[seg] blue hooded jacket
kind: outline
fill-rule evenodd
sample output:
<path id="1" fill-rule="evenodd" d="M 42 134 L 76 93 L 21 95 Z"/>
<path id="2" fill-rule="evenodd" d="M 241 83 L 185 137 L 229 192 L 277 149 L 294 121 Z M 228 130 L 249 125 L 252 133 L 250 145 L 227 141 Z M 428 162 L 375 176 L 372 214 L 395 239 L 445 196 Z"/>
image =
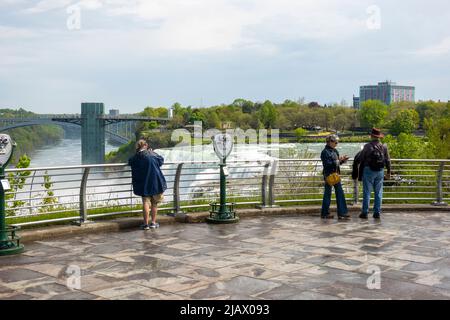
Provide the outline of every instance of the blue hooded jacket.
<path id="1" fill-rule="evenodd" d="M 132 171 L 132 182 L 134 194 L 143 197 L 147 197 L 163 193 L 167 188 L 166 180 L 160 168 L 164 162 L 164 158 L 152 151 L 146 150 L 137 151 L 134 156 L 129 159 L 128 163 L 131 167 Z"/>

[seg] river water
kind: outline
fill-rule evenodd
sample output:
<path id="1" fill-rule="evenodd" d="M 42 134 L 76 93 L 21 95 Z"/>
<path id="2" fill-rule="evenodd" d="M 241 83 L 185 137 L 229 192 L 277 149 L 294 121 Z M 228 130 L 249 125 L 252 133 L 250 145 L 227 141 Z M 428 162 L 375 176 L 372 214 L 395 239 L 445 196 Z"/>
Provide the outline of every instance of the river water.
<path id="1" fill-rule="evenodd" d="M 289 144 L 271 145 L 249 145 L 237 146 L 228 160 L 265 160 L 273 158 L 282 158 L 282 159 L 319 157 L 321 152 L 324 147 L 324 143 L 287 143 Z M 54 145 L 49 145 L 36 150 L 31 156 L 31 162 L 30 167 L 47 167 L 58 166 L 81 165 L 81 139 L 64 139 Z M 177 147 L 170 149 L 155 150 L 164 156 L 166 162 L 176 162 L 196 160 L 201 161 L 211 161 L 218 160 L 211 145 L 205 145 L 201 146 Z M 346 154 L 352 158 L 360 150 L 363 145 L 362 143 L 342 143 L 337 147 L 341 155 Z M 106 153 L 117 150 L 117 146 L 106 143 L 105 147 Z"/>
<path id="2" fill-rule="evenodd" d="M 53 145 L 48 145 L 44 147 L 37 149 L 31 156 L 31 162 L 30 167 L 43 167 L 64 166 L 81 165 L 81 139 L 63 139 L 57 143 Z M 106 142 L 105 147 L 106 153 L 117 149 L 118 147 L 110 144 Z"/>

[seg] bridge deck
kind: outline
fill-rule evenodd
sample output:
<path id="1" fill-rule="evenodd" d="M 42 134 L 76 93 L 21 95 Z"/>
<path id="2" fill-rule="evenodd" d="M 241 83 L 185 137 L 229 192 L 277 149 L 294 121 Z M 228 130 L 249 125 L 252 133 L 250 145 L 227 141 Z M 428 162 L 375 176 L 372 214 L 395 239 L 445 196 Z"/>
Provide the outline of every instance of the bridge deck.
<path id="1" fill-rule="evenodd" d="M 387 213 L 380 223 L 371 220 L 364 222 L 355 217 L 349 222 L 323 221 L 316 217 L 268 217 L 245 219 L 234 225 L 180 224 L 163 226 L 158 230 L 124 232 L 81 236 L 68 239 L 35 242 L 27 245 L 27 250 L 22 256 L 0 257 L 0 299 L 218 299 L 450 299 L 450 216 L 447 212 L 423 213 Z M 65 273 L 69 265 L 77 265 L 82 269 L 81 290 L 71 291 L 66 287 L 67 279 Z M 368 269 L 375 266 L 381 269 L 381 290 L 368 290 Z"/>

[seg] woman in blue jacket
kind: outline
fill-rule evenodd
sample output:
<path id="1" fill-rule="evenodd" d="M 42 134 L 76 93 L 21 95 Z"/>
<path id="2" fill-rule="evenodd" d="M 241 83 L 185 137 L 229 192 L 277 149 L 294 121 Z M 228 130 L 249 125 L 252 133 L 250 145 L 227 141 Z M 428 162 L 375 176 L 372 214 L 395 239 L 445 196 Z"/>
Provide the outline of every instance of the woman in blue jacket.
<path id="1" fill-rule="evenodd" d="M 321 154 L 321 158 L 323 165 L 323 170 L 324 180 L 333 173 L 337 173 L 340 174 L 340 165 L 346 162 L 350 158 L 347 156 L 340 157 L 337 149 L 336 148 L 339 142 L 339 138 L 335 135 L 331 135 L 326 138 L 327 143 Z M 338 216 L 339 219 L 347 219 L 351 217 L 348 214 L 345 197 L 341 182 L 334 185 L 335 190 Z M 321 215 L 322 219 L 332 219 L 335 217 L 329 213 L 329 208 L 331 203 L 332 187 L 325 180 L 325 186 L 322 205 Z"/>
<path id="2" fill-rule="evenodd" d="M 163 194 L 167 187 L 166 181 L 161 169 L 160 169 L 164 162 L 164 158 L 153 151 L 145 140 L 142 139 L 137 142 L 136 149 L 136 154 L 130 158 L 128 162 L 132 170 L 132 182 L 134 194 L 142 197 L 143 205 L 143 215 L 144 223 L 142 227 L 145 231 L 151 228 L 158 228 L 159 224 L 156 222 L 157 208 L 158 204 L 163 200 Z M 150 203 L 151 207 L 152 221 L 150 225 L 148 224 L 149 220 Z"/>

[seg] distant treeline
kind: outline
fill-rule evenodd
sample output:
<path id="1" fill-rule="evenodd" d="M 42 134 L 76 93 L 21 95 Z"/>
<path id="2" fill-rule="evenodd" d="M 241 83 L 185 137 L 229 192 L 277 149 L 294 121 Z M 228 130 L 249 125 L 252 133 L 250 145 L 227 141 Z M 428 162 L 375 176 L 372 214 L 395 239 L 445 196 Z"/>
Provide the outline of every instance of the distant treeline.
<path id="1" fill-rule="evenodd" d="M 46 145 L 50 145 L 56 143 L 64 137 L 64 131 L 61 127 L 54 125 L 41 125 L 39 126 L 31 126 L 12 129 L 5 132 L 10 135 L 17 145 L 11 165 L 15 164 L 21 156 L 25 154 L 30 155 L 37 149 Z M 31 117 L 35 114 L 21 108 L 17 110 L 9 109 L 0 109 L 0 118 L 8 118 Z"/>
<path id="2" fill-rule="evenodd" d="M 377 127 L 382 129 L 384 133 L 390 134 L 386 140 L 390 144 L 396 157 L 401 158 L 450 158 L 450 102 L 421 101 L 417 102 L 400 102 L 388 106 L 377 100 L 370 100 L 363 103 L 360 110 L 337 104 L 320 106 L 317 102 L 306 103 L 301 99 L 297 101 L 287 100 L 281 103 L 274 103 L 268 100 L 264 102 L 255 102 L 243 99 L 236 99 L 233 103 L 214 106 L 204 108 L 184 107 L 177 103 L 172 106 L 174 113 L 173 118 L 168 124 L 169 129 L 182 128 L 195 122 L 200 121 L 204 130 L 214 128 L 220 129 L 229 128 L 253 129 L 274 128 L 279 129 L 283 132 L 294 132 L 299 141 L 303 141 L 310 132 L 311 128 L 319 127 L 327 132 L 332 131 L 344 132 L 358 128 L 368 133 L 372 127 Z M 143 123 L 135 135 L 142 137 L 147 137 L 150 141 L 159 135 L 150 131 L 156 127 L 157 123 Z M 140 114 L 144 116 L 159 117 L 166 117 L 168 111 L 167 107 L 147 107 Z M 420 128 L 425 134 L 424 138 L 415 137 L 414 132 Z M 349 141 L 356 139 L 360 141 L 360 137 L 348 137 Z M 131 152 L 132 148 L 127 151 Z"/>

